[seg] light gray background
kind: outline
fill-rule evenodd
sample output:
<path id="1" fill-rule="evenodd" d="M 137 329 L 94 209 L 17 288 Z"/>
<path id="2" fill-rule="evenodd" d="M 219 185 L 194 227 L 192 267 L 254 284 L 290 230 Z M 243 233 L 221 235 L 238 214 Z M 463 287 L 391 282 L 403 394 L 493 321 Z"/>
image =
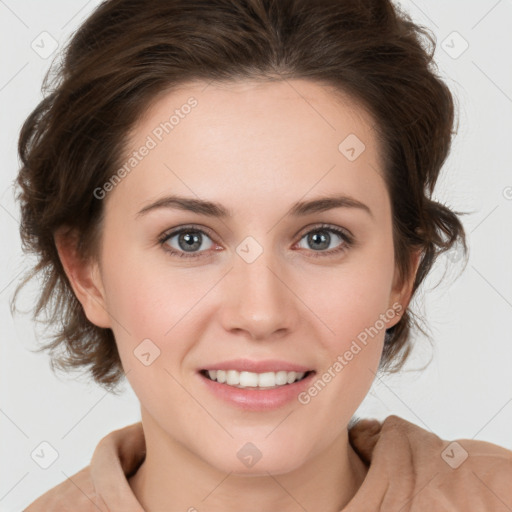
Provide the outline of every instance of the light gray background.
<path id="1" fill-rule="evenodd" d="M 512 270 L 512 58 L 512 0 L 402 0 L 401 5 L 412 14 L 414 20 L 432 29 L 438 41 L 435 59 L 459 102 L 460 126 L 436 196 L 457 210 L 473 212 L 462 219 L 468 234 L 470 257 L 466 270 L 459 276 L 462 264 L 443 257 L 415 304 L 427 314 L 434 341 L 433 348 L 420 336 L 414 357 L 403 374 L 377 381 L 359 411 L 361 416 L 383 418 L 394 413 L 438 434 L 443 439 L 472 438 L 486 440 L 512 449 Z M 18 511 L 45 491 L 88 464 L 98 440 L 112 430 L 139 420 L 138 402 L 127 384 L 123 396 L 112 396 L 74 375 L 57 377 L 50 371 L 47 355 L 28 352 L 37 345 L 34 327 L 28 315 L 11 318 L 8 304 L 20 275 L 29 262 L 22 257 L 18 231 L 18 209 L 13 198 L 12 182 L 19 166 L 16 153 L 17 135 L 22 123 L 41 98 L 40 87 L 43 76 L 55 54 L 43 59 L 30 45 L 49 48 L 50 39 L 41 33 L 47 31 L 61 46 L 99 1 L 30 1 L 0 0 L 0 40 L 1 56 L 0 83 L 2 168 L 0 174 L 0 224 L 2 247 L 0 257 L 1 395 L 0 418 L 1 430 L 0 511 Z M 42 469 L 30 456 L 43 440 L 53 445 L 59 456 L 48 469 Z M 432 358 L 432 362 L 424 371 L 416 371 Z M 442 283 L 434 290 L 428 291 L 440 278 Z M 25 294 L 25 305 L 30 304 L 30 294 Z"/>

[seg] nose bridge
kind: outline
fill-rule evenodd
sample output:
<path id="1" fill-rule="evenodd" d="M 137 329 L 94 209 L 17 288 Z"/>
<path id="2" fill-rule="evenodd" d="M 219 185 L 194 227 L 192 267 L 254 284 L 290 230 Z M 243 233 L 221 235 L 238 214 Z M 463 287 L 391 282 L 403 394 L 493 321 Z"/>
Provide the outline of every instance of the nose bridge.
<path id="1" fill-rule="evenodd" d="M 284 332 L 296 324 L 296 309 L 292 293 L 283 281 L 285 280 L 278 256 L 271 248 L 265 249 L 253 239 L 242 242 L 237 248 L 237 255 L 233 269 L 229 276 L 227 292 L 231 298 L 226 301 L 224 315 L 225 328 L 229 330 L 238 329 L 245 330 L 254 338 L 262 339 L 270 336 L 277 331 Z"/>

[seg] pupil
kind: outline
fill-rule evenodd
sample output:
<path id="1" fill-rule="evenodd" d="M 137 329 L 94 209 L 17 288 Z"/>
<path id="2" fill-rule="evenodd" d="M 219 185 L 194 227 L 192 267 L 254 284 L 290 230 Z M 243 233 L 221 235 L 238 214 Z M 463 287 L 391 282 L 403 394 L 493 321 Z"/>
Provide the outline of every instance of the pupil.
<path id="1" fill-rule="evenodd" d="M 200 246 L 200 242 L 198 234 L 190 235 L 188 232 L 187 234 L 181 235 L 179 238 L 179 243 L 181 248 L 185 250 L 196 249 Z M 182 241 L 186 242 L 182 245 Z"/>
<path id="2" fill-rule="evenodd" d="M 329 238 L 331 238 L 324 233 L 326 232 L 318 232 L 310 236 L 310 241 L 312 241 L 315 243 L 319 242 L 322 246 L 319 248 L 327 248 L 329 245 Z"/>

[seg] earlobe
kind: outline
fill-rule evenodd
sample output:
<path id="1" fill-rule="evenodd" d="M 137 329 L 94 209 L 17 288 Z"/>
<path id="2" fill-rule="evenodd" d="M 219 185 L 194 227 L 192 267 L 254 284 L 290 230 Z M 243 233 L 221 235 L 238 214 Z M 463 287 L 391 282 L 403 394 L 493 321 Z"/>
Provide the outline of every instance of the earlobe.
<path id="1" fill-rule="evenodd" d="M 399 282 L 398 279 L 398 270 L 395 270 L 394 282 L 392 294 L 391 293 L 389 308 L 395 310 L 395 319 L 391 320 L 392 325 L 388 326 L 391 327 L 400 321 L 406 310 L 411 299 L 414 284 L 420 261 L 421 254 L 421 250 L 416 250 L 411 255 L 411 271 L 409 276 Z"/>
<path id="2" fill-rule="evenodd" d="M 98 327 L 107 328 L 111 327 L 110 317 L 107 310 L 104 290 L 98 263 L 90 259 L 87 259 L 80 255 L 77 249 L 77 236 L 69 230 L 61 228 L 54 235 L 54 239 L 61 263 L 75 295 L 82 305 L 85 314 L 89 321 Z"/>

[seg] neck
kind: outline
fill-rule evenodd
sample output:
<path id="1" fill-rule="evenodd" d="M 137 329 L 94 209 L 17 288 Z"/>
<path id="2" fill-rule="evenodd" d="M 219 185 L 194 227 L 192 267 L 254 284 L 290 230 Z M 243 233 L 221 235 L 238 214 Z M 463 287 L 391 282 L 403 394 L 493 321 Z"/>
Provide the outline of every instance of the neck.
<path id="1" fill-rule="evenodd" d="M 334 512 L 341 510 L 357 492 L 367 473 L 367 468 L 352 448 L 348 440 L 348 431 L 344 429 L 331 445 L 290 472 L 277 474 L 244 475 L 222 471 L 209 464 L 171 437 L 156 424 L 150 416 L 143 411 L 142 420 L 146 442 L 146 458 L 136 473 L 128 481 L 138 500 L 147 512 L 165 510 L 170 512 L 207 510 L 211 512 L 226 512 L 243 510 L 247 512 L 273 511 L 286 512 L 301 509 Z"/>

